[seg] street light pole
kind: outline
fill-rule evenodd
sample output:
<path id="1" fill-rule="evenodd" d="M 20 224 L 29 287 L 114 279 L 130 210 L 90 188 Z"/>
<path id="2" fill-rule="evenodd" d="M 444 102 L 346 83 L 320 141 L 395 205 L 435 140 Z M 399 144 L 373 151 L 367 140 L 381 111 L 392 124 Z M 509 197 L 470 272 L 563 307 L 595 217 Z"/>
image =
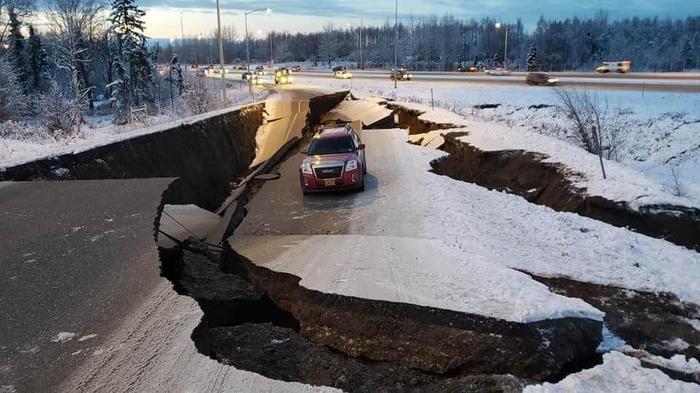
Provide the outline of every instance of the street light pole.
<path id="1" fill-rule="evenodd" d="M 220 4 L 220 0 L 216 0 L 216 1 L 218 32 L 219 57 L 221 68 L 221 85 L 223 102 L 223 106 L 226 107 L 228 106 L 228 101 L 226 91 L 225 68 L 224 52 L 223 47 L 223 40 L 221 27 Z"/>
<path id="2" fill-rule="evenodd" d="M 362 37 L 363 31 L 363 18 L 361 18 L 360 30 L 359 34 L 360 44 L 360 69 L 364 70 L 363 55 L 363 35 Z"/>
<path id="3" fill-rule="evenodd" d="M 508 41 L 509 29 L 506 23 L 505 28 L 505 38 L 504 51 L 503 68 L 507 70 L 507 55 Z M 499 22 L 498 21 L 495 25 L 496 29 L 499 30 L 503 24 Z"/>
<path id="4" fill-rule="evenodd" d="M 267 13 L 268 13 L 272 10 L 268 8 L 264 9 L 257 9 L 252 11 L 248 11 L 244 12 L 245 28 L 246 53 L 247 63 L 246 65 L 247 71 L 250 71 L 249 65 L 250 65 L 249 42 L 248 27 L 247 16 L 256 12 L 260 12 L 263 11 Z"/>
<path id="5" fill-rule="evenodd" d="M 394 88 L 396 89 L 398 85 L 398 77 L 397 73 L 398 69 L 397 63 L 398 65 L 398 0 L 395 0 L 395 31 L 394 54 Z"/>

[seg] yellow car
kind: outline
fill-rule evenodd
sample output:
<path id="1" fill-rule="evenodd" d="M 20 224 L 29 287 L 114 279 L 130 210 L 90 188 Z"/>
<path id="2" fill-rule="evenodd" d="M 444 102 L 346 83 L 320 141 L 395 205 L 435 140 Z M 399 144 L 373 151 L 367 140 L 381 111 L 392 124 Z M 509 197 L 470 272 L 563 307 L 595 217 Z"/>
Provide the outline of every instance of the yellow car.
<path id="1" fill-rule="evenodd" d="M 279 68 L 279 69 L 275 71 L 275 79 L 274 77 L 275 84 L 290 84 L 292 83 L 292 79 L 290 70 L 287 68 Z"/>

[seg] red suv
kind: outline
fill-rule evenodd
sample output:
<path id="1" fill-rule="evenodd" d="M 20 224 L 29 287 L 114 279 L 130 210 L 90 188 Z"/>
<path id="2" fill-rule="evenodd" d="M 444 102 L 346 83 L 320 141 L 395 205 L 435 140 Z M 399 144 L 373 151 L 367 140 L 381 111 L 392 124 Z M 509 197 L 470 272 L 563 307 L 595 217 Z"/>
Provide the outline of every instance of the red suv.
<path id="1" fill-rule="evenodd" d="M 301 152 L 306 155 L 300 167 L 300 181 L 302 190 L 304 194 L 317 191 L 348 189 L 364 190 L 364 177 L 366 173 L 365 145 L 361 143 L 360 139 L 356 131 L 351 126 L 347 125 L 342 127 L 330 128 L 323 128 L 312 138 L 307 150 Z"/>

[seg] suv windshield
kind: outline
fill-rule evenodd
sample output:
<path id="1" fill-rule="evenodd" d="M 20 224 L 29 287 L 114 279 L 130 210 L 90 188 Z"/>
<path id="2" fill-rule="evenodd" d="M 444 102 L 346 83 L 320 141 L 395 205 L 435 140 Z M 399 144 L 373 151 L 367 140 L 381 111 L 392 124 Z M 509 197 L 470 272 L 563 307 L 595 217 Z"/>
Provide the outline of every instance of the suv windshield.
<path id="1" fill-rule="evenodd" d="M 355 148 L 352 139 L 349 137 L 328 138 L 314 139 L 308 149 L 308 154 L 313 155 L 319 155 L 354 152 Z"/>

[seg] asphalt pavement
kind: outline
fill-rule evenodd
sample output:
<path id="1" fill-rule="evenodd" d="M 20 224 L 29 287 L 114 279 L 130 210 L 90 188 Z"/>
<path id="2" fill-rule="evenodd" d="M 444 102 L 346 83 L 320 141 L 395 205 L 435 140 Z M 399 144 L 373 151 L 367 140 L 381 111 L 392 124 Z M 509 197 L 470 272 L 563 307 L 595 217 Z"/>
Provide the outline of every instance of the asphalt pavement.
<path id="1" fill-rule="evenodd" d="M 0 374 L 0 392 L 52 392 L 82 361 L 102 351 L 101 344 L 121 323 L 129 311 L 148 297 L 161 281 L 153 231 L 154 219 L 162 193 L 173 179 L 134 179 L 51 182 L 0 183 L 0 234 L 3 246 L 0 255 Z"/>

